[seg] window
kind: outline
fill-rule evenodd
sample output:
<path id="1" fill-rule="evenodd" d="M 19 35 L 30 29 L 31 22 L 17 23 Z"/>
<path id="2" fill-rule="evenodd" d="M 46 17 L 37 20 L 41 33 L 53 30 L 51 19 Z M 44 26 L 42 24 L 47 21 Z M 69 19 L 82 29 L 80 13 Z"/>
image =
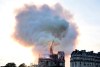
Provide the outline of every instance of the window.
<path id="1" fill-rule="evenodd" d="M 60 63 L 60 66 L 63 66 L 63 63 Z"/>

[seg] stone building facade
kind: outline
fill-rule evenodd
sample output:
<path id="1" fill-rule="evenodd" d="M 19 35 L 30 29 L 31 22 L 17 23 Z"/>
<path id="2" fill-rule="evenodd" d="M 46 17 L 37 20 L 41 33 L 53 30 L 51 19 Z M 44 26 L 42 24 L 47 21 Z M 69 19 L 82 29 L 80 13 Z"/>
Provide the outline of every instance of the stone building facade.
<path id="1" fill-rule="evenodd" d="M 63 51 L 58 51 L 58 53 L 57 54 L 53 54 L 49 55 L 49 57 L 48 58 L 44 57 L 45 58 L 39 58 L 38 65 L 38 67 L 65 67 L 65 56 Z"/>
<path id="2" fill-rule="evenodd" d="M 94 51 L 87 52 L 84 50 L 78 51 L 80 50 L 76 50 L 71 53 L 70 63 L 70 67 L 100 67 L 100 52 L 96 53 L 92 52 Z"/>

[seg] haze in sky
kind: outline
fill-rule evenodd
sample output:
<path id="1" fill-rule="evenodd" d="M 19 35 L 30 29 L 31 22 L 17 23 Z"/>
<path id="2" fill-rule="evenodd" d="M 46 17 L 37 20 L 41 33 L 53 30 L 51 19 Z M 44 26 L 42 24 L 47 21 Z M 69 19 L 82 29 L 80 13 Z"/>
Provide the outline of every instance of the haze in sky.
<path id="1" fill-rule="evenodd" d="M 14 12 L 16 8 L 22 7 L 24 3 L 25 4 L 34 4 L 38 6 L 45 4 L 49 4 L 47 5 L 51 6 L 57 3 L 61 4 L 63 8 L 69 11 L 73 15 L 74 19 L 73 19 L 78 28 L 79 33 L 76 49 L 83 50 L 91 51 L 92 49 L 95 52 L 99 52 L 100 50 L 100 3 L 99 5 L 100 1 L 98 0 L 76 0 L 78 1 L 72 0 L 20 0 L 22 1 L 18 0 L 0 0 L 0 66 L 5 64 L 10 61 L 11 62 L 16 62 L 14 63 L 19 64 L 25 62 L 26 64 L 30 64 L 33 60 L 34 62 L 36 61 L 35 58 L 31 52 L 31 47 L 27 48 L 22 46 L 17 42 L 16 42 L 12 39 L 10 35 L 12 35 L 12 32 L 14 32 L 15 22 L 14 24 L 15 20 L 14 21 L 15 17 L 15 14 L 13 14 L 17 12 Z"/>

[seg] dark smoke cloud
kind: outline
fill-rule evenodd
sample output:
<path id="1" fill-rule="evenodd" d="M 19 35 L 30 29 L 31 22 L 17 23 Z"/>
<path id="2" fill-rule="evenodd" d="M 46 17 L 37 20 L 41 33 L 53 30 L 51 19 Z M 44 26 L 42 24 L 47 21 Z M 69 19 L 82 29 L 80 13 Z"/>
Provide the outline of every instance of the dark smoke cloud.
<path id="1" fill-rule="evenodd" d="M 75 42 L 77 38 L 78 34 L 77 27 L 72 21 L 72 17 L 73 18 L 69 11 L 65 10 L 64 10 L 60 4 L 56 4 L 54 7 L 50 7 L 47 5 L 43 5 L 40 7 L 38 7 L 34 5 L 26 5 L 22 8 L 18 10 L 17 11 L 16 18 L 15 16 L 16 22 L 15 31 L 13 35 L 13 38 L 23 45 L 26 46 L 35 46 L 34 50 L 39 51 L 40 51 L 46 52 L 48 49 L 48 42 L 53 41 L 53 40 L 57 43 L 59 43 L 59 45 L 55 47 L 55 51 L 58 50 L 63 50 L 67 53 L 66 54 L 72 53 L 70 52 L 74 49 L 75 45 Z"/>

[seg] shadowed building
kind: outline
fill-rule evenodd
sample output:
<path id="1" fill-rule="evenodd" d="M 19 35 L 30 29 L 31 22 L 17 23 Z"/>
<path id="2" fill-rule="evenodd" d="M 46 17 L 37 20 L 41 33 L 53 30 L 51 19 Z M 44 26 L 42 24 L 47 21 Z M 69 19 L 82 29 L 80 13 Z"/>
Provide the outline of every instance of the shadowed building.
<path id="1" fill-rule="evenodd" d="M 76 50 L 72 52 L 70 60 L 70 67 L 100 67 L 100 52 L 96 53 L 93 53 L 93 51 L 87 52 L 84 50 L 78 51 L 80 50 Z"/>
<path id="2" fill-rule="evenodd" d="M 39 58 L 39 62 L 38 63 L 39 67 L 65 67 L 65 61 L 64 56 L 64 52 L 60 51 L 59 50 L 58 54 L 53 54 L 48 57 L 50 58 Z"/>
<path id="3" fill-rule="evenodd" d="M 45 57 L 39 58 L 38 62 L 38 66 L 41 67 L 65 67 L 65 55 L 63 51 L 58 51 L 58 53 L 56 54 L 53 53 L 53 48 L 52 47 L 53 43 L 50 47 L 50 55 L 47 56 L 49 57 Z"/>

